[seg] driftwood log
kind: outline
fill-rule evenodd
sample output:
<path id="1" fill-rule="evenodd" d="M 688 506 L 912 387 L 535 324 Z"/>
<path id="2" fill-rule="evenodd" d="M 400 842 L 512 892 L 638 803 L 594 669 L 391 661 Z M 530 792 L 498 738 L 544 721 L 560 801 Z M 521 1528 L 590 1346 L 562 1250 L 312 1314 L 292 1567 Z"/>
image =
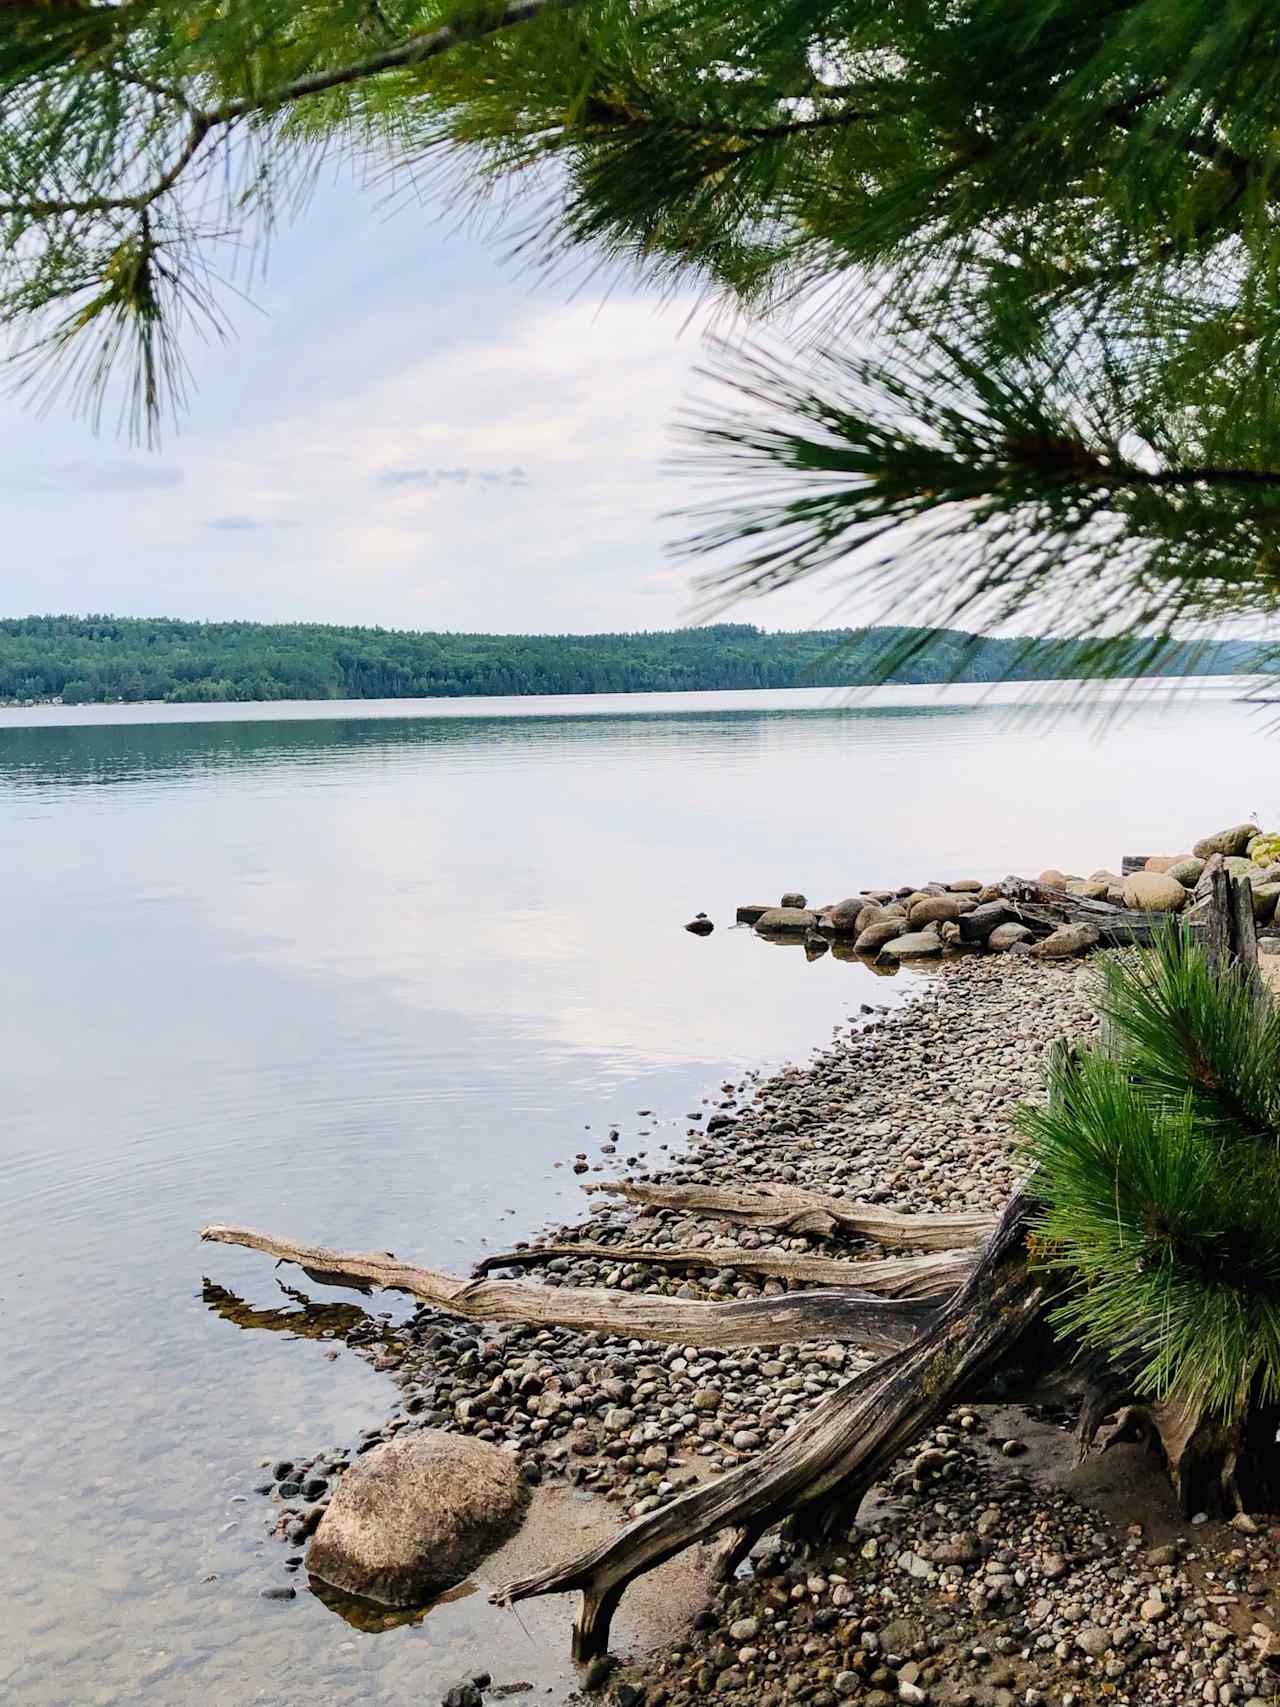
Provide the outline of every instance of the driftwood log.
<path id="1" fill-rule="evenodd" d="M 607 1648 L 611 1619 L 629 1582 L 691 1545 L 723 1534 L 720 1565 L 729 1574 L 766 1530 L 787 1519 L 800 1538 L 816 1538 L 852 1521 L 868 1488 L 959 1401 L 1078 1400 L 1080 1449 L 1138 1436 L 1161 1446 L 1183 1509 L 1231 1514 L 1246 1507 L 1275 1510 L 1280 1502 L 1279 1406 L 1260 1395 L 1234 1430 L 1184 1406 L 1140 1404 L 1125 1370 L 1085 1358 L 1048 1328 L 1049 1281 L 1031 1260 L 1029 1235 L 1038 1209 L 1033 1176 L 998 1219 L 970 1213 L 914 1216 L 782 1184 L 742 1188 L 632 1182 L 597 1187 L 646 1206 L 700 1213 L 752 1227 L 854 1237 L 918 1254 L 862 1261 L 824 1256 L 782 1253 L 569 1244 L 500 1253 L 482 1267 L 518 1265 L 557 1252 L 639 1262 L 729 1266 L 841 1282 L 774 1298 L 721 1302 L 677 1299 L 604 1288 L 546 1287 L 519 1281 L 466 1280 L 403 1262 L 388 1253 L 347 1254 L 228 1226 L 207 1227 L 203 1239 L 254 1248 L 327 1284 L 403 1291 L 436 1308 L 474 1320 L 543 1323 L 709 1347 L 841 1339 L 889 1354 L 825 1398 L 784 1438 L 742 1465 L 639 1518 L 574 1560 L 501 1588 L 493 1598 L 508 1603 L 541 1595 L 580 1592 L 573 1652 L 584 1659 Z M 1250 895 L 1226 876 L 1215 891 L 1212 953 L 1248 964 L 1257 951 Z M 1037 907 L 1041 902 L 1010 895 L 1010 905 Z"/>

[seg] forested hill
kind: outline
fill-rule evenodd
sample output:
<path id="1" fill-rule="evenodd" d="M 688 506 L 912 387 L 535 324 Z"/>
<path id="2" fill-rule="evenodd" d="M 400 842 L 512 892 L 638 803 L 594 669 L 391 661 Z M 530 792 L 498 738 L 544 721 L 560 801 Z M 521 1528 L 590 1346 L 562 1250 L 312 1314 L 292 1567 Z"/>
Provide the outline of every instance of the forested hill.
<path id="1" fill-rule="evenodd" d="M 159 700 L 182 702 L 510 695 L 858 686 L 881 678 L 879 659 L 914 631 L 886 628 L 773 633 L 739 624 L 628 634 L 525 636 L 411 632 L 301 624 L 210 623 L 100 617 L 36 616 L 0 620 L 0 701 L 61 699 L 68 703 Z M 957 630 L 931 633 L 910 662 L 895 669 L 889 679 L 901 682 L 982 681 L 1053 678 L 1083 674 L 1076 649 L 1049 640 L 979 639 Z M 1221 642 L 1204 655 L 1173 660 L 1172 673 L 1237 673 L 1253 666 L 1256 648 L 1245 642 Z"/>

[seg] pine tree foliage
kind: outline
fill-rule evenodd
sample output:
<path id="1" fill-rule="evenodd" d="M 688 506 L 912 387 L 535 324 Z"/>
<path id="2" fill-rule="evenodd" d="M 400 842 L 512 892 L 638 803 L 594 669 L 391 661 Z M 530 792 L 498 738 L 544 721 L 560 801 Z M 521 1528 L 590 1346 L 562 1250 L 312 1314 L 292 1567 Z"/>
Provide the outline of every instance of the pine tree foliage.
<path id="1" fill-rule="evenodd" d="M 1102 960 L 1102 1011 L 1111 1023 L 1108 1051 L 1055 1057 L 1048 1106 L 1021 1111 L 1024 1156 L 1036 1169 L 1036 1189 L 1046 1205 L 1037 1230 L 1044 1262 L 1065 1284 L 1052 1318 L 1057 1327 L 1137 1372 L 1137 1391 L 1156 1399 L 1175 1397 L 1234 1422 L 1251 1402 L 1280 1400 L 1280 1009 L 1263 1000 L 1241 970 L 1215 971 L 1185 931 L 1172 930 L 1150 955 Z"/>
<path id="2" fill-rule="evenodd" d="M 1270 616 L 1280 598 L 1280 221 L 1280 65 L 1265 0 L 13 0 L 0 9 L 0 313 L 16 340 L 10 374 L 37 399 L 64 396 L 94 412 L 117 400 L 133 430 L 147 432 L 184 396 L 183 354 L 193 336 L 226 334 L 224 273 L 284 215 L 300 211 L 319 162 L 340 153 L 377 180 L 461 196 L 501 217 L 515 188 L 513 245 L 530 264 L 629 267 L 661 289 L 696 285 L 742 308 L 765 347 L 717 357 L 719 384 L 689 429 L 724 498 L 695 525 L 713 601 L 839 567 L 922 602 L 939 621 L 997 624 L 1052 603 L 1050 626 L 1144 636 L 1144 646 L 1236 610 Z"/>

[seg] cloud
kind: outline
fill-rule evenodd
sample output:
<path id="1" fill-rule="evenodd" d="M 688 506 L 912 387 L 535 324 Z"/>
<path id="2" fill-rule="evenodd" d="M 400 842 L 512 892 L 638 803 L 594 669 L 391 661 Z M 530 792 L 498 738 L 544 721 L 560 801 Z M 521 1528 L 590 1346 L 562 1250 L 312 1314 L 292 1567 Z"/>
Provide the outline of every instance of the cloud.
<path id="1" fill-rule="evenodd" d="M 432 489 L 447 486 L 464 486 L 473 482 L 487 487 L 524 486 L 528 484 L 528 472 L 519 465 L 501 468 L 479 468 L 466 466 L 389 468 L 381 472 L 374 481 L 377 486 L 390 489 L 409 487 Z"/>
<path id="2" fill-rule="evenodd" d="M 229 514 L 210 519 L 204 524 L 209 528 L 226 532 L 253 532 L 292 528 L 298 524 L 291 521 L 255 518 L 251 516 L 238 514 Z"/>

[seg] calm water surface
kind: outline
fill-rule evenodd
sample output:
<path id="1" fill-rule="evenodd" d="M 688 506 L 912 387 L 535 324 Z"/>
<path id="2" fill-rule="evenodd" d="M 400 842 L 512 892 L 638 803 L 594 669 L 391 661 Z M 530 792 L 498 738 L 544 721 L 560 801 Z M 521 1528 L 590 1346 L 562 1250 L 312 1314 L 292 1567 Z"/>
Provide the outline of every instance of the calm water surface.
<path id="1" fill-rule="evenodd" d="M 1220 821 L 1275 816 L 1275 738 L 1223 683 L 1173 703 L 1142 703 L 1106 727 L 1083 705 L 1046 717 L 975 690 L 894 690 L 847 706 L 823 692 L 360 705 L 0 710 L 0 859 L 4 897 L 0 1247 L 0 1700 L 30 1704 L 398 1704 L 428 1700 L 472 1658 L 559 1697 L 564 1679 L 514 1617 L 465 1598 L 409 1631 L 360 1636 L 307 1595 L 284 1607 L 258 1598 L 282 1565 L 250 1490 L 259 1458 L 323 1448 L 384 1417 L 392 1387 L 357 1355 L 287 1332 L 240 1332 L 235 1301 L 264 1312 L 293 1305 L 266 1261 L 195 1241 L 205 1220 L 236 1221 L 336 1244 L 373 1245 L 455 1267 L 571 1208 L 577 1195 L 563 1162 L 618 1122 L 634 1150 L 680 1140 L 684 1114 L 728 1072 L 805 1055 L 867 1001 L 898 1001 L 912 981 L 768 946 L 730 925 L 735 904 L 797 887 L 824 901 L 864 885 L 1118 862 L 1124 851 L 1177 851 Z M 699 909 L 723 927 L 703 941 L 679 929 Z"/>

